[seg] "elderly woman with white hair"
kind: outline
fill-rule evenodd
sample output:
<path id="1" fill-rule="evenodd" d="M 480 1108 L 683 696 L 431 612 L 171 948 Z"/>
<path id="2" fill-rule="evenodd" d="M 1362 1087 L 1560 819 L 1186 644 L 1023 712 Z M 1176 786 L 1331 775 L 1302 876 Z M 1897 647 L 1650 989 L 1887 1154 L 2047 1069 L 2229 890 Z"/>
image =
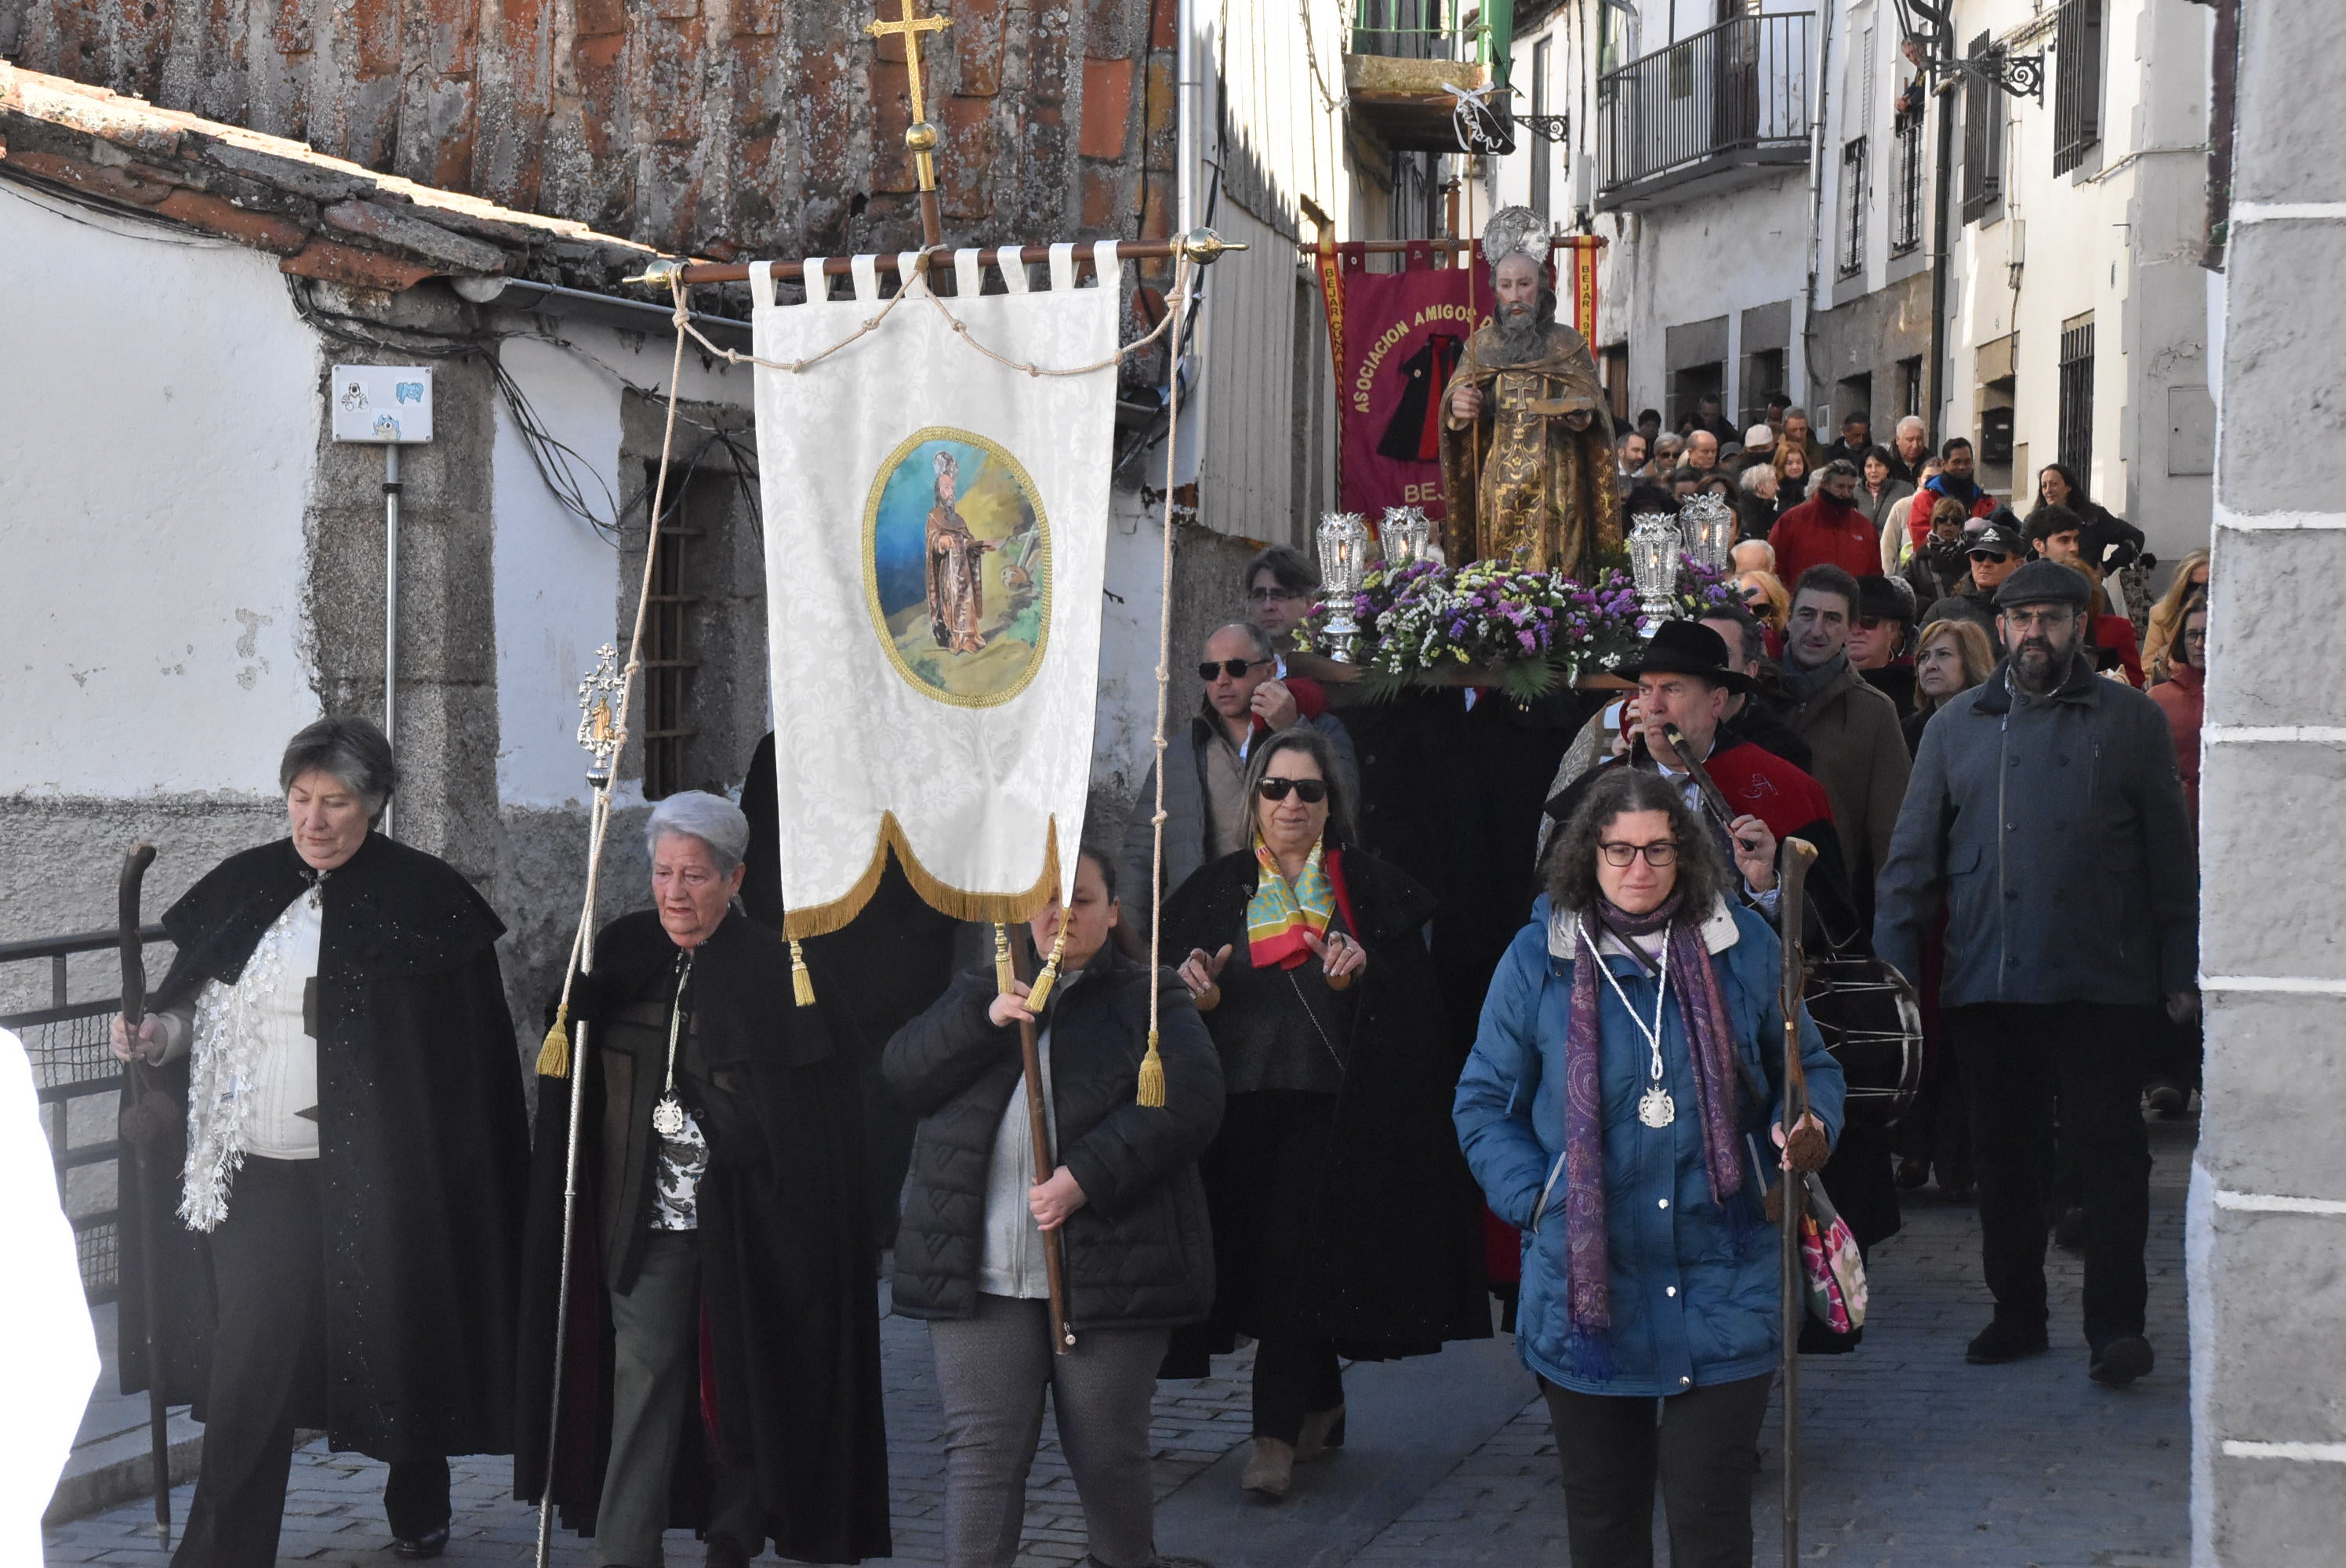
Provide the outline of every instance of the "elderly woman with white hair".
<path id="1" fill-rule="evenodd" d="M 181 1181 L 149 1210 L 124 1202 L 120 1339 L 126 1393 L 148 1385 L 143 1303 L 160 1303 L 159 1371 L 169 1401 L 192 1401 L 206 1431 L 195 1495 L 176 1561 L 187 1568 L 260 1568 L 275 1561 L 295 1430 L 323 1429 L 330 1445 L 389 1461 L 385 1503 L 396 1556 L 437 1557 L 449 1535 L 449 1454 L 511 1452 L 517 1266 L 528 1144 L 516 1045 L 494 944 L 505 928 L 460 873 L 441 860 L 374 830 L 396 781 L 393 749 L 367 719 L 334 716 L 303 728 L 287 746 L 279 774 L 290 820 L 289 837 L 232 856 L 204 876 L 162 917 L 177 957 L 137 1029 L 115 1020 L 114 1054 L 155 1064 L 148 1096 L 176 1113 L 147 1153 L 158 1169 L 181 1166 Z M 146 1290 L 139 1236 L 151 1230 L 159 1278 Z"/>
<path id="2" fill-rule="evenodd" d="M 596 1563 L 657 1568 L 667 1528 L 690 1527 L 706 1539 L 711 1565 L 747 1563 L 771 1540 L 778 1555 L 817 1563 L 850 1563 L 890 1552 L 885 1444 L 881 1401 L 875 1257 L 863 1199 L 853 1014 L 818 956 L 810 955 L 817 1001 L 797 1003 L 790 948 L 780 934 L 736 910 L 750 830 L 741 810 L 717 795 L 690 790 L 658 801 L 647 826 L 654 908 L 614 920 L 597 939 L 592 971 L 573 977 L 569 1024 L 584 1033 L 573 1054 L 586 1129 L 563 1401 L 549 1481 L 546 1428 L 572 1075 L 542 1076 L 532 1186 L 516 1492 L 533 1502 L 546 1492 L 596 1539 Z"/>

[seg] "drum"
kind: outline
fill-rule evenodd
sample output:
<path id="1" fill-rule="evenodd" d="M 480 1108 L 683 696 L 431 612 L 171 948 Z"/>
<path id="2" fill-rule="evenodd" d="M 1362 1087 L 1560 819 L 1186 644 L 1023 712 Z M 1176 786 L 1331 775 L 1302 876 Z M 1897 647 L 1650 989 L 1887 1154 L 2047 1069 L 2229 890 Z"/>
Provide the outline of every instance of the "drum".
<path id="1" fill-rule="evenodd" d="M 1913 1100 L 1922 1073 L 1923 1039 L 1920 1002 L 1912 985 L 1889 964 L 1875 958 L 1826 958 L 1810 963 L 1802 996 L 1829 1051 L 1841 1066 L 1846 1083 L 1846 1118 L 1852 1126 L 1886 1131 L 1895 1126 Z"/>

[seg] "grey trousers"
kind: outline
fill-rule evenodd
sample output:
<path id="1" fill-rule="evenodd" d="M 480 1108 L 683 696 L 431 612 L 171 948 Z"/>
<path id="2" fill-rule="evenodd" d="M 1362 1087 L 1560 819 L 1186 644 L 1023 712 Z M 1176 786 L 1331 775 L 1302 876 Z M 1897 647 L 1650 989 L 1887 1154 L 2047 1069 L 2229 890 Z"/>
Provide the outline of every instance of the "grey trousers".
<path id="1" fill-rule="evenodd" d="M 615 1339 L 611 1442 L 596 1527 L 595 1561 L 599 1568 L 661 1568 L 675 1464 L 699 1383 L 699 1266 L 697 1232 L 654 1231 L 647 1237 L 641 1266 L 632 1289 L 609 1295 Z M 764 1522 L 754 1470 L 740 1466 L 718 1466 L 707 1534 L 737 1541 L 753 1558 L 764 1544 Z"/>
<path id="2" fill-rule="evenodd" d="M 1009 1568 L 1020 1547 L 1026 1482 L 1041 1431 L 1046 1389 L 1051 1393 L 1060 1441 L 1084 1509 L 1090 1557 L 1107 1568 L 1149 1568 L 1156 1561 L 1148 1432 L 1156 1372 L 1170 1339 L 1168 1329 L 1088 1329 L 1065 1357 L 1053 1354 L 1047 1302 L 981 1294 L 974 1319 L 930 1323 L 949 1452 L 944 1542 L 945 1568 Z"/>

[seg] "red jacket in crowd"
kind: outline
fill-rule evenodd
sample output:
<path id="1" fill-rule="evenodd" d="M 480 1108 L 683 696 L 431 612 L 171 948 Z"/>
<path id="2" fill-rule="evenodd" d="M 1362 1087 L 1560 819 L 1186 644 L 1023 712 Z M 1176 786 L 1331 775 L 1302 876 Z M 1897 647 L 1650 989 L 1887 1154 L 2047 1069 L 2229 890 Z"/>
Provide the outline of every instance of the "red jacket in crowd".
<path id="1" fill-rule="evenodd" d="M 2177 762 L 2197 841 L 2200 762 L 2200 734 L 2204 713 L 2204 671 L 2196 667 L 2173 663 L 2169 679 L 2149 688 L 2148 695 L 2163 710 L 2172 731 Z"/>
<path id="2" fill-rule="evenodd" d="M 1777 556 L 1777 575 L 1788 591 L 1796 592 L 1800 575 L 1812 565 L 1828 563 L 1841 566 L 1855 576 L 1880 574 L 1879 531 L 1862 510 L 1821 491 L 1784 514 L 1772 527 L 1768 539 Z"/>

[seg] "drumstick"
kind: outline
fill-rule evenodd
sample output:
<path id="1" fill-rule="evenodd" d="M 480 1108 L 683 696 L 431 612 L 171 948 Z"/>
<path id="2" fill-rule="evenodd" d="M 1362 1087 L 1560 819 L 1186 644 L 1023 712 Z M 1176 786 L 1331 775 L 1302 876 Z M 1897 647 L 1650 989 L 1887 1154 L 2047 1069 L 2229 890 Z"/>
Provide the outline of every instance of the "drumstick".
<path id="1" fill-rule="evenodd" d="M 1700 762 L 1694 759 L 1683 733 L 1674 725 L 1665 725 L 1665 737 L 1695 782 L 1705 805 L 1716 818 L 1723 830 L 1730 827 L 1739 815 Z M 1739 839 L 1738 842 L 1747 850 L 1755 850 L 1758 845 Z"/>

